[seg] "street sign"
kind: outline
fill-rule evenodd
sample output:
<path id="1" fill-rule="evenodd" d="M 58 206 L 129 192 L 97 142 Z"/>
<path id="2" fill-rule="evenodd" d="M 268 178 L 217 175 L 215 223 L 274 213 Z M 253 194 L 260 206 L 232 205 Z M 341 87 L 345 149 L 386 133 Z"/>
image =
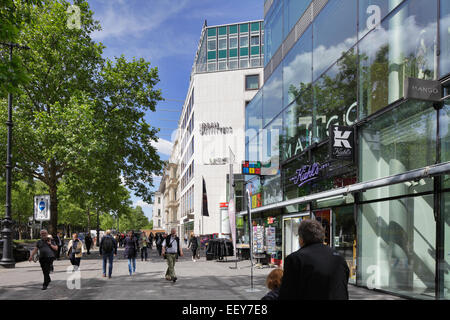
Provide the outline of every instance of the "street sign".
<path id="1" fill-rule="evenodd" d="M 37 221 L 50 221 L 50 195 L 40 195 L 34 197 L 34 219 Z"/>

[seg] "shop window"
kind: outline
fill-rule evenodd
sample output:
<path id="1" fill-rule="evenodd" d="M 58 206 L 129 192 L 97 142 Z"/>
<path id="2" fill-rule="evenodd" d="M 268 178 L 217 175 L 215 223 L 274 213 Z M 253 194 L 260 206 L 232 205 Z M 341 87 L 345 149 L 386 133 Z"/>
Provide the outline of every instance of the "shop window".
<path id="1" fill-rule="evenodd" d="M 360 104 L 359 113 L 361 119 L 379 110 L 403 97 L 403 85 L 405 77 L 410 77 L 430 80 L 437 77 L 437 69 L 435 65 L 436 57 L 437 14 L 436 1 L 407 0 L 388 16 L 379 27 L 374 29 L 359 43 L 360 59 L 360 94 L 359 98 Z"/>
<path id="2" fill-rule="evenodd" d="M 246 75 L 245 78 L 245 90 L 258 90 L 259 88 L 259 75 Z"/>
<path id="3" fill-rule="evenodd" d="M 313 79 L 315 80 L 345 52 L 347 52 L 356 42 L 357 10 L 356 12 L 357 5 L 356 1 L 352 1 L 330 0 L 313 22 L 313 43 L 314 47 L 313 56 Z M 330 32 L 330 26 L 336 27 L 335 32 Z"/>
<path id="4" fill-rule="evenodd" d="M 359 141 L 360 147 L 359 153 L 360 163 L 360 177 L 361 181 L 366 181 L 402 173 L 411 170 L 434 164 L 436 159 L 436 113 L 431 104 L 423 102 L 407 102 L 384 114 L 363 126 L 360 131 Z"/>
<path id="5" fill-rule="evenodd" d="M 370 203 L 359 206 L 358 228 L 360 236 L 358 240 L 359 253 L 358 262 L 359 276 L 357 280 L 359 285 L 366 286 L 371 289 L 378 289 L 422 299 L 427 298 L 431 299 L 435 298 L 436 236 L 436 225 L 434 217 L 434 195 L 424 195 L 426 196 L 410 197 L 387 201 Z"/>
<path id="6" fill-rule="evenodd" d="M 284 101 L 283 105 L 286 106 L 296 98 L 305 93 L 305 89 L 311 84 L 312 80 L 312 27 L 310 26 L 286 56 L 283 62 L 283 91 Z M 303 97 L 299 98 L 303 100 Z"/>

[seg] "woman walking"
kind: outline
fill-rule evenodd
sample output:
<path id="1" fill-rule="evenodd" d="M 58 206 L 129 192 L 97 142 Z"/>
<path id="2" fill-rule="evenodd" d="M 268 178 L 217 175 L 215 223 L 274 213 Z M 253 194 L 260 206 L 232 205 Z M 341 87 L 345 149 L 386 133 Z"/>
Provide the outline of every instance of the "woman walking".
<path id="1" fill-rule="evenodd" d="M 196 262 L 195 258 L 197 257 L 198 243 L 198 239 L 195 235 L 194 232 L 191 232 L 189 242 L 188 248 L 190 248 L 192 252 L 192 259 L 195 263 Z"/>
<path id="2" fill-rule="evenodd" d="M 73 233 L 72 238 L 69 243 L 68 246 L 68 256 L 74 268 L 75 271 L 79 268 L 82 256 L 84 252 L 84 248 L 83 243 L 78 237 L 78 233 Z"/>
<path id="3" fill-rule="evenodd" d="M 124 241 L 125 251 L 125 258 L 128 259 L 128 265 L 130 277 L 133 273 L 137 272 L 136 271 L 136 256 L 137 250 L 136 243 L 136 239 L 133 235 L 132 231 L 129 231 Z"/>

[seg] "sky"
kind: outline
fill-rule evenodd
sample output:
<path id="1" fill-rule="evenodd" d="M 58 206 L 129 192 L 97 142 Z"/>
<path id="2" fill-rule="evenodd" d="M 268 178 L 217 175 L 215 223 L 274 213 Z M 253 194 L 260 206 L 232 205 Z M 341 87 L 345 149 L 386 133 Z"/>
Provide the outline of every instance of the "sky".
<path id="1" fill-rule="evenodd" d="M 264 0 L 228 0 L 224 1 L 214 0 L 89 0 L 90 7 L 94 14 L 94 18 L 100 22 L 102 30 L 93 34 L 92 38 L 97 42 L 102 42 L 106 47 L 102 56 L 112 59 L 123 54 L 127 59 L 142 58 L 151 62 L 151 67 L 157 67 L 160 81 L 156 88 L 161 90 L 164 101 L 159 102 L 154 113 L 150 112 L 146 114 L 146 119 L 149 124 L 160 129 L 158 136 L 160 141 L 155 145 L 162 160 L 167 160 L 171 154 L 172 141 L 189 85 L 189 80 L 203 25 L 206 19 L 208 26 L 225 24 L 262 19 Z M 131 193 L 134 207 L 138 205 L 142 207 L 147 217 L 152 218 L 152 205 L 144 202 Z M 157 190 L 161 181 L 161 177 L 155 176 L 153 190 Z"/>

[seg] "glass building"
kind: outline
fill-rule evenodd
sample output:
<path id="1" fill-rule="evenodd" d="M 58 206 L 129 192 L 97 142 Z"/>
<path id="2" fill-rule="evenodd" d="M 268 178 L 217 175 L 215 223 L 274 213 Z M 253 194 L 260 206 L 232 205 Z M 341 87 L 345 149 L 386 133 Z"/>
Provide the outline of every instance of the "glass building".
<path id="1" fill-rule="evenodd" d="M 299 248 L 296 230 L 302 219 L 320 219 L 326 230 L 326 243 L 340 252 L 346 259 L 351 271 L 350 282 L 359 286 L 390 292 L 397 295 L 422 299 L 450 299 L 450 180 L 448 175 L 450 156 L 450 134 L 449 129 L 450 101 L 430 102 L 403 98 L 405 78 L 441 81 L 443 96 L 447 96 L 450 76 L 450 0 L 266 0 L 264 4 L 264 85 L 246 108 L 246 160 L 268 164 L 279 158 L 279 169 L 276 174 L 263 176 L 245 176 L 246 189 L 251 193 L 252 226 L 274 227 L 276 251 L 270 258 L 280 264 L 286 256 Z M 330 155 L 330 134 L 335 125 L 351 127 L 354 133 L 353 158 L 334 160 Z M 237 232 L 244 239 L 249 229 L 247 212 L 241 211 L 237 219 Z"/>

